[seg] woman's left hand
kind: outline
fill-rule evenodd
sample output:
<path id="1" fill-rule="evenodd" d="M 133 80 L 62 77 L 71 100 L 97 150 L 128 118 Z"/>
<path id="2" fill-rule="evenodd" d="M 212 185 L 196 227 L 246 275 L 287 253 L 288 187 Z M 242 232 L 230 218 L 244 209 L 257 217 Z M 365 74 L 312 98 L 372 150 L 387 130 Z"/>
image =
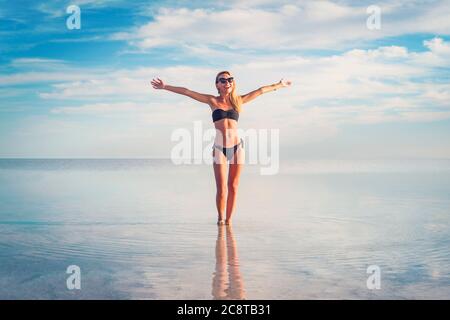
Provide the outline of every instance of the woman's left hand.
<path id="1" fill-rule="evenodd" d="M 282 87 L 287 87 L 291 85 L 293 83 L 289 80 L 281 79 L 279 83 Z"/>

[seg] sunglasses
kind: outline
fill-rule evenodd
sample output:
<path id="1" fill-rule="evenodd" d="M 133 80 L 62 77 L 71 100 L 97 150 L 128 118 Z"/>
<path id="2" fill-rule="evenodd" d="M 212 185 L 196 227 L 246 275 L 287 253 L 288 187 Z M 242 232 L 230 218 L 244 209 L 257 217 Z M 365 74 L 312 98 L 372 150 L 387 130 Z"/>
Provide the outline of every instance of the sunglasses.
<path id="1" fill-rule="evenodd" d="M 228 77 L 230 78 L 219 78 L 218 81 L 219 82 L 223 84 L 227 83 L 225 82 L 231 83 L 235 80 L 234 79 L 233 77 Z"/>

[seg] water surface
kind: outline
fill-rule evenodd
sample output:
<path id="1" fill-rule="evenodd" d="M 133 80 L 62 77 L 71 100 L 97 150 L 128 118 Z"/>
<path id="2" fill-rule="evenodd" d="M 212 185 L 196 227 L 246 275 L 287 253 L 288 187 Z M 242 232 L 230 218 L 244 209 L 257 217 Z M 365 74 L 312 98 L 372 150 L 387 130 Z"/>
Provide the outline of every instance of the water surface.
<path id="1" fill-rule="evenodd" d="M 242 174 L 233 228 L 215 226 L 215 185 L 212 167 L 205 165 L 174 166 L 169 160 L 126 160 L 102 159 L 92 160 L 0 159 L 0 299 L 7 299 L 362 299 L 450 299 L 450 197 L 450 166 L 447 160 L 409 162 L 345 161 L 311 161 L 283 163 L 277 176 L 261 176 L 257 167 L 247 166 Z M 81 290 L 68 290 L 66 284 L 68 265 L 78 265 L 81 270 Z M 381 289 L 369 290 L 366 284 L 369 265 L 378 265 L 381 271 Z"/>

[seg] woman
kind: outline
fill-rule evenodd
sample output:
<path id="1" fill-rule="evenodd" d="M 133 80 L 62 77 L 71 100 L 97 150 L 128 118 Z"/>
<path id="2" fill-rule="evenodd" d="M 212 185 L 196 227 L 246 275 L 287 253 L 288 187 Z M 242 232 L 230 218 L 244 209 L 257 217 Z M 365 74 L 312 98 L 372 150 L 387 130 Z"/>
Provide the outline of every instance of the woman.
<path id="1" fill-rule="evenodd" d="M 244 160 L 243 144 L 243 140 L 238 137 L 237 130 L 237 122 L 241 111 L 242 105 L 254 99 L 264 93 L 276 90 L 279 88 L 289 86 L 291 82 L 282 80 L 275 84 L 261 87 L 251 92 L 241 96 L 236 93 L 236 83 L 230 72 L 226 71 L 218 72 L 215 80 L 215 84 L 219 95 L 215 96 L 192 91 L 186 88 L 167 85 L 161 79 L 157 78 L 150 81 L 154 89 L 164 89 L 169 91 L 187 96 L 201 102 L 209 105 L 212 111 L 212 117 L 216 131 L 216 135 L 213 148 L 213 154 L 214 159 L 213 166 L 217 189 L 216 198 L 216 203 L 218 214 L 218 225 L 231 224 L 231 218 L 236 206 L 237 190 L 241 171 Z M 227 179 L 227 160 L 230 161 L 229 171 Z M 226 220 L 223 219 L 225 212 L 225 203 L 226 205 Z"/>

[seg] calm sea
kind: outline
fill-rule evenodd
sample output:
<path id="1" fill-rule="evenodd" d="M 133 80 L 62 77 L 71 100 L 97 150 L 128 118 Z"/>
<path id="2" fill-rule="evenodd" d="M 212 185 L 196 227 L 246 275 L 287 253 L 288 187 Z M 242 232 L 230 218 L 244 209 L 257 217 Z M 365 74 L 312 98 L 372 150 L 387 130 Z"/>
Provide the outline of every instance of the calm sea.
<path id="1" fill-rule="evenodd" d="M 215 187 L 212 165 L 175 165 L 169 160 L 81 159 L 0 159 L 0 299 L 357 299 L 450 299 L 450 160 L 295 161 L 282 163 L 278 174 L 269 176 L 260 175 L 258 166 L 245 166 L 240 181 L 237 207 L 232 228 L 216 226 Z M 77 274 L 67 274 L 67 268 L 74 265 L 79 267 L 81 288 L 70 290 L 67 285 Z"/>

